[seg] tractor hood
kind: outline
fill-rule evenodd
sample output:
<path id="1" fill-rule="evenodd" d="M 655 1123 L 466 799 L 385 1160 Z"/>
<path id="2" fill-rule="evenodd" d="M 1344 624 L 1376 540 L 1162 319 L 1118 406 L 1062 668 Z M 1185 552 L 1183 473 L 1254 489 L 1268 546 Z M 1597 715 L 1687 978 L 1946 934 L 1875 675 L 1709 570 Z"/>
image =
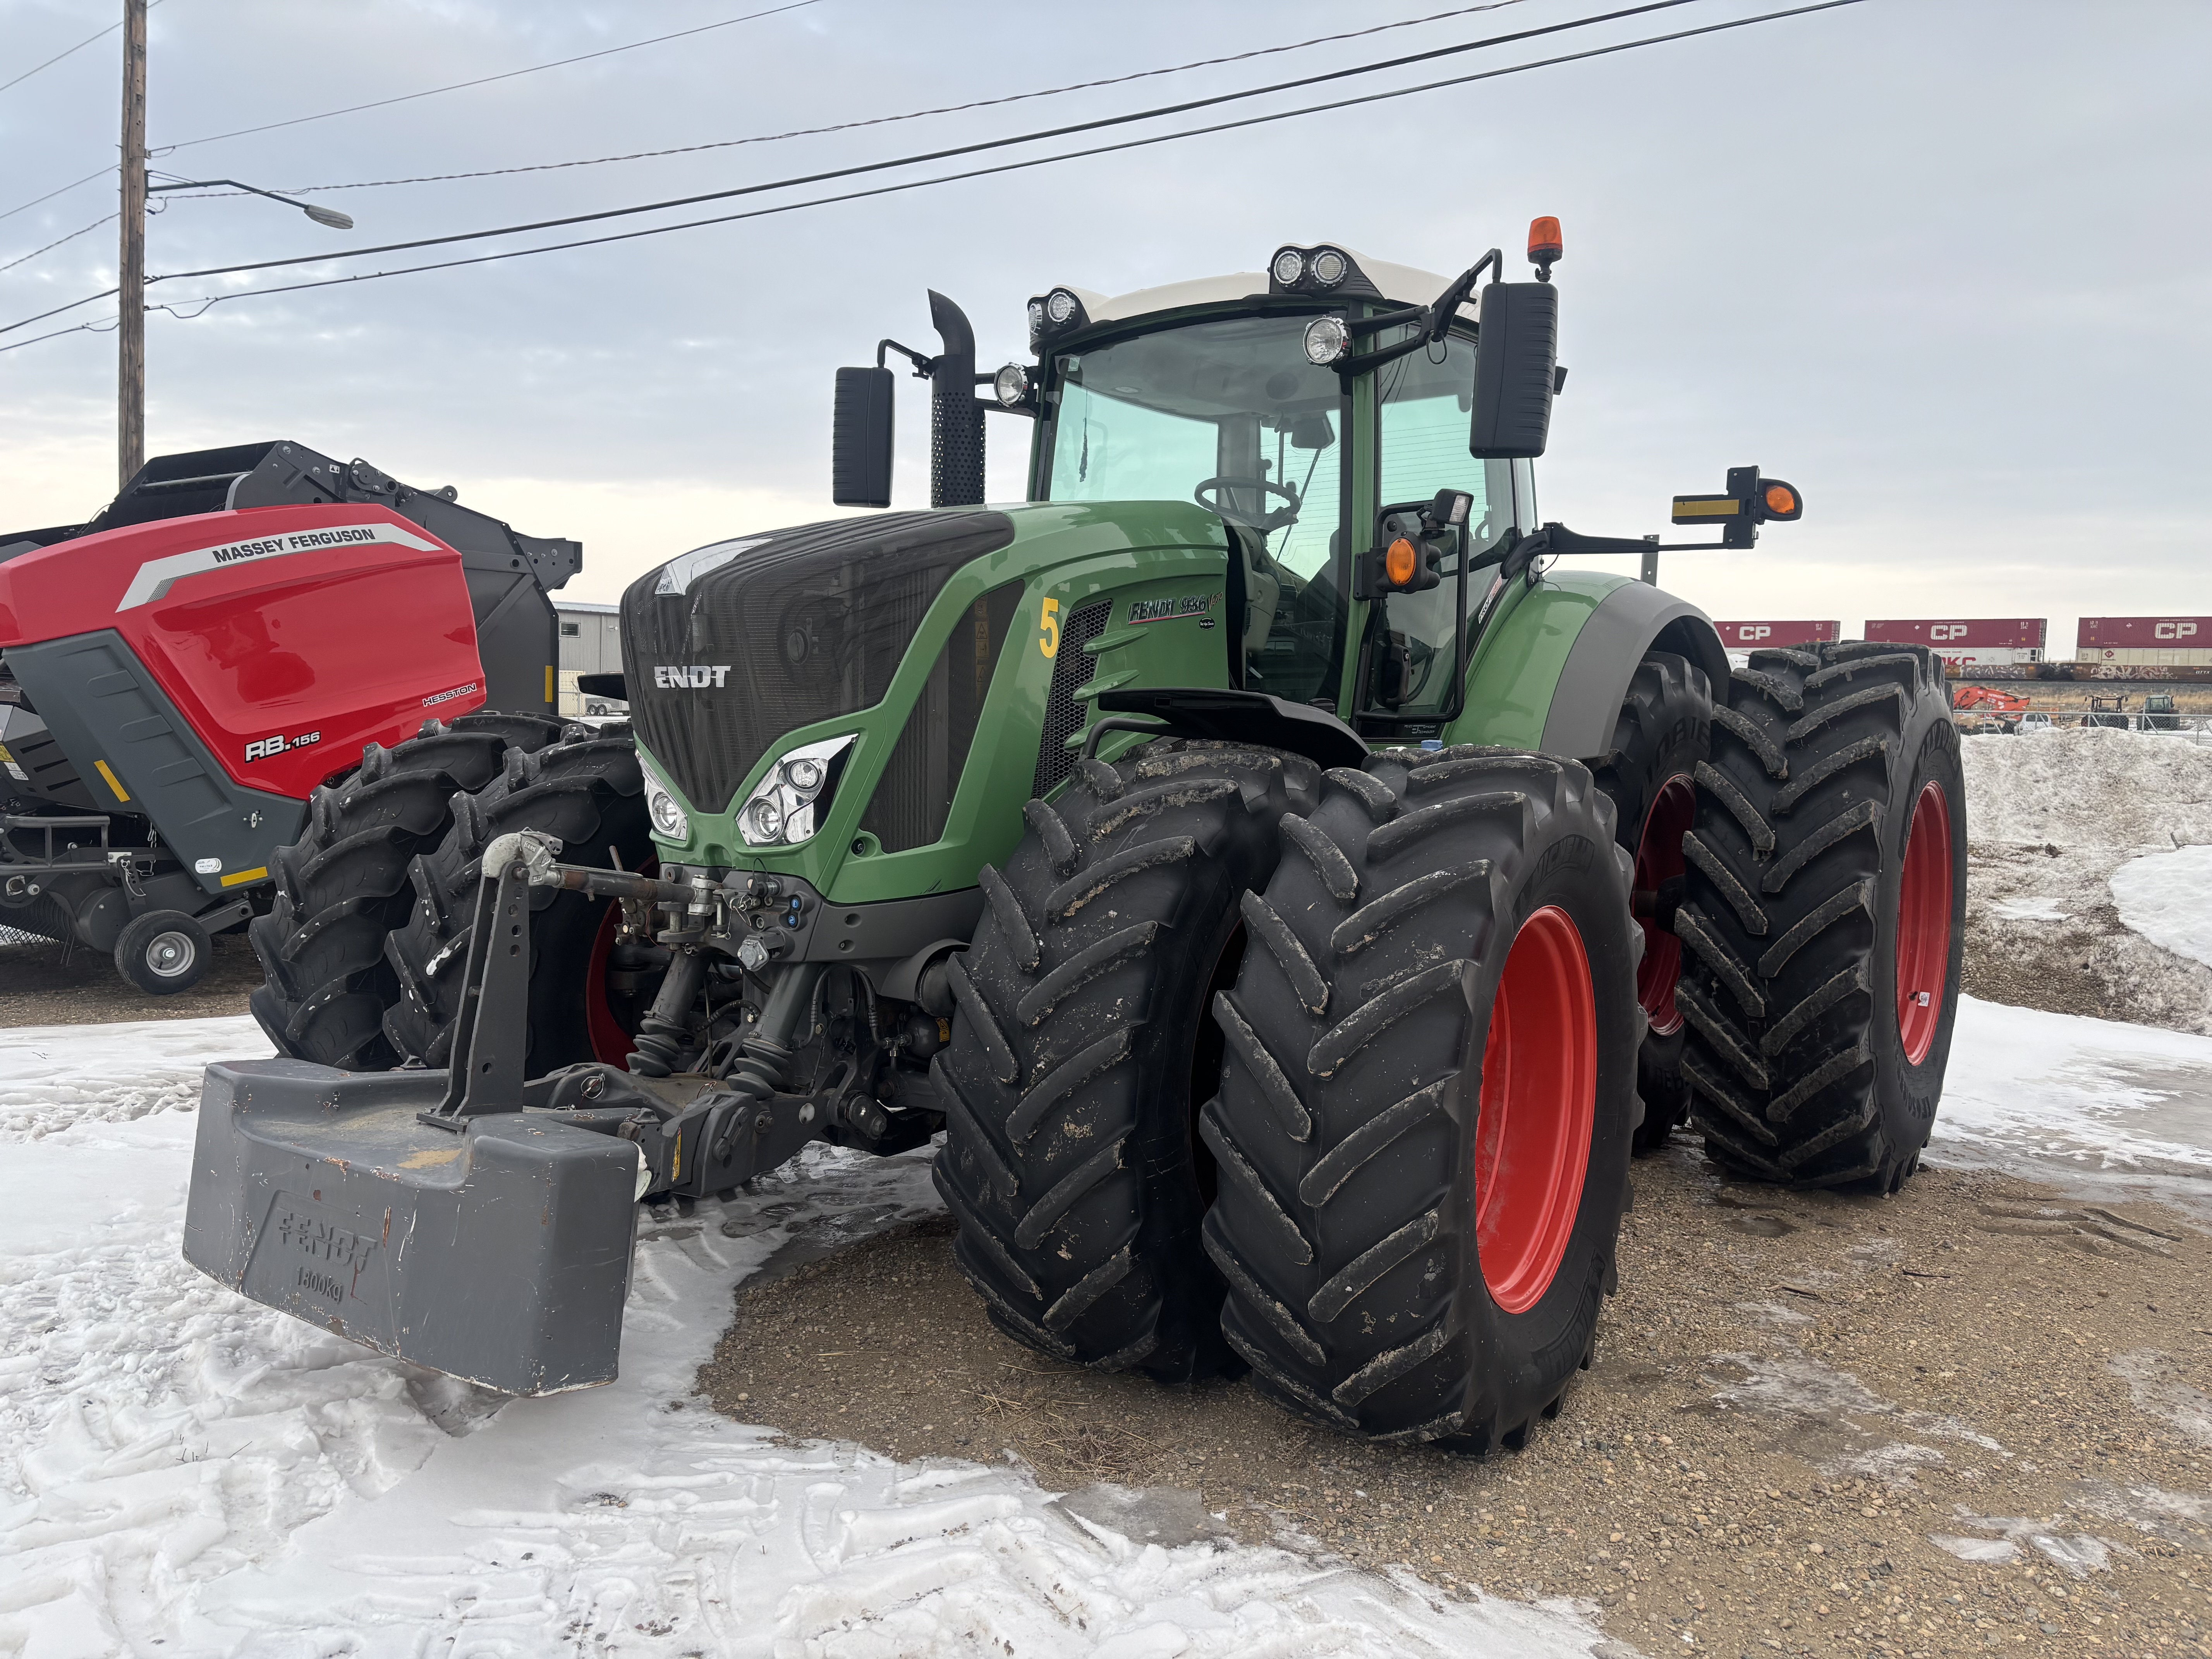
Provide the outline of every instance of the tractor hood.
<path id="1" fill-rule="evenodd" d="M 902 512 L 813 524 L 710 544 L 674 559 L 632 583 L 621 601 L 625 689 L 641 742 L 673 787 L 696 808 L 719 813 L 773 741 L 793 729 L 879 703 L 932 603 L 957 568 L 1013 541 L 1016 526 L 1006 511 Z"/>

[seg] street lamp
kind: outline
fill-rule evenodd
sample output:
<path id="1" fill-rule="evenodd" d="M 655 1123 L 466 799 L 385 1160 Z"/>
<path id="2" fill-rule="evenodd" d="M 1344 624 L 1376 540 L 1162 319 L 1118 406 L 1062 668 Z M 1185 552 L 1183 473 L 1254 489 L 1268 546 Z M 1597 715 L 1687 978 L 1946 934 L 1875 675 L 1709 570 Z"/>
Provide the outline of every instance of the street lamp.
<path id="1" fill-rule="evenodd" d="M 144 460 L 144 288 L 145 202 L 154 193 L 223 185 L 299 209 L 316 223 L 337 230 L 352 230 L 356 222 L 345 213 L 232 179 L 149 181 L 143 164 L 143 0 L 129 0 L 129 21 L 136 28 L 127 32 L 124 182 L 118 290 L 118 487 L 127 487 Z"/>
<path id="2" fill-rule="evenodd" d="M 146 186 L 148 194 L 181 189 L 226 185 L 298 208 L 315 222 L 336 230 L 349 230 L 355 228 L 355 222 L 350 216 L 338 210 L 305 202 L 228 179 L 207 180 L 181 180 Z"/>

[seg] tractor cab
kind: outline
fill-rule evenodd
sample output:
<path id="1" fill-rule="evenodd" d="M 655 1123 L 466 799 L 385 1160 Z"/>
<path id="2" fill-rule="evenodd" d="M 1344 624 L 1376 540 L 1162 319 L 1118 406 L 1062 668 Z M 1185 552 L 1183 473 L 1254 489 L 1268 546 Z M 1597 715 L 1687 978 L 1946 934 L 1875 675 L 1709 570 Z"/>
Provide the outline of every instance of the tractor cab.
<path id="1" fill-rule="evenodd" d="M 1457 281 L 1326 244 L 1279 249 L 1266 269 L 1155 287 L 1113 299 L 1064 285 L 1032 298 L 1027 308 L 1033 362 L 1011 362 L 987 377 L 884 341 L 939 386 L 933 504 L 981 499 L 980 421 L 971 477 L 947 476 L 947 434 L 974 420 L 963 404 L 1033 420 L 1027 495 L 1032 503 L 1192 502 L 1219 520 L 1228 552 L 1229 684 L 1331 712 L 1376 735 L 1431 736 L 1458 710 L 1472 570 L 1500 563 L 1515 538 L 1536 529 L 1532 468 L 1559 373 L 1551 361 L 1551 314 L 1530 319 L 1517 392 L 1535 418 L 1486 457 L 1470 453 L 1477 377 L 1475 277 L 1500 263 L 1495 249 Z M 891 416 L 889 369 L 840 370 L 836 499 L 841 505 L 888 506 Z M 1402 534 L 1423 544 L 1411 580 L 1393 583 L 1373 557 Z M 957 306 L 933 294 L 933 313 L 954 357 L 971 337 Z M 1547 274 L 1557 240 L 1531 249 Z M 982 382 L 994 395 L 976 400 L 964 388 Z"/>
<path id="2" fill-rule="evenodd" d="M 1240 687 L 1352 715 L 1440 719 L 1449 702 L 1462 561 L 1494 553 L 1510 529 L 1535 527 L 1528 464 L 1472 458 L 1468 450 L 1476 358 L 1474 307 L 1455 305 L 1431 341 L 1420 318 L 1375 331 L 1374 347 L 1419 342 L 1425 348 L 1346 373 L 1342 362 L 1315 361 L 1337 343 L 1336 325 L 1426 306 L 1454 287 L 1447 279 L 1328 246 L 1281 251 L 1267 273 L 1237 273 L 1084 305 L 1071 289 L 1053 290 L 1032 313 L 1036 362 L 1030 492 L 1035 501 L 1189 500 L 1221 517 L 1236 544 L 1231 596 L 1237 617 L 1232 678 Z M 1349 632 L 1360 586 L 1355 563 L 1380 535 L 1376 517 L 1394 504 L 1414 514 L 1446 489 L 1470 498 L 1465 525 L 1438 557 L 1435 587 L 1378 597 L 1363 630 L 1401 639 L 1412 671 L 1399 683 L 1344 682 Z M 1335 279 L 1325 289 L 1309 273 L 1318 267 Z M 1052 323 L 1055 299 L 1070 315 Z"/>

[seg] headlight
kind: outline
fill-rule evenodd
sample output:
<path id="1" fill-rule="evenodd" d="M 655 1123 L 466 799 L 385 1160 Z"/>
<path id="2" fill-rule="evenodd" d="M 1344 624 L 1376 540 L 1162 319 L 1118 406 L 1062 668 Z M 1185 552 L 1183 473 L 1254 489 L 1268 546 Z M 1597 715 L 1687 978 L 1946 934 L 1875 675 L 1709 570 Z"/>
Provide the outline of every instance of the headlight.
<path id="1" fill-rule="evenodd" d="M 665 839 L 675 842 L 687 841 L 690 836 L 688 816 L 672 793 L 647 769 L 641 769 L 647 795 L 649 818 L 655 830 Z"/>
<path id="2" fill-rule="evenodd" d="M 1345 255 L 1333 248 L 1323 248 L 1315 252 L 1310 262 L 1310 274 L 1316 283 L 1324 288 L 1333 288 L 1343 281 L 1349 269 L 1349 263 Z"/>
<path id="3" fill-rule="evenodd" d="M 740 836 L 750 847 L 795 846 L 811 838 L 831 801 L 847 751 L 856 739 L 854 733 L 795 748 L 769 769 L 736 816 Z"/>
<path id="4" fill-rule="evenodd" d="M 1055 325 L 1066 325 L 1073 316 L 1079 303 L 1075 295 L 1066 289 L 1055 289 L 1049 293 L 1045 301 L 1045 312 L 1050 322 Z"/>
<path id="5" fill-rule="evenodd" d="M 1305 272 L 1304 257 L 1297 249 L 1286 248 L 1279 252 L 1273 260 L 1271 268 L 1274 279 L 1279 285 L 1287 287 L 1296 284 Z"/>
<path id="6" fill-rule="evenodd" d="M 997 371 L 994 381 L 995 395 L 1000 404 L 1009 409 L 1020 407 L 1030 395 L 1030 382 L 1028 372 L 1022 364 L 1010 362 Z"/>
<path id="7" fill-rule="evenodd" d="M 1346 356 L 1349 349 L 1351 338 L 1350 331 L 1343 319 L 1334 316 L 1323 316 L 1312 320 L 1304 330 L 1304 344 L 1305 354 L 1311 363 L 1324 367 L 1335 363 Z"/>

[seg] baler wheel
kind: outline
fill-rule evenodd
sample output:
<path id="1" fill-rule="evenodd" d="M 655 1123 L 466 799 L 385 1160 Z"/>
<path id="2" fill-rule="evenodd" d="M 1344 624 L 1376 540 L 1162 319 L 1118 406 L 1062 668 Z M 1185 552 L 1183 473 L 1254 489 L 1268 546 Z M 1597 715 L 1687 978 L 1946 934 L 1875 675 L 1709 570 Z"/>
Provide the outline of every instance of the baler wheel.
<path id="1" fill-rule="evenodd" d="M 1688 890 L 1675 925 L 1686 949 L 1679 1001 L 1691 1030 L 1684 1070 L 1709 1156 L 1735 1175 L 1802 1186 L 1893 1192 L 1917 1168 L 1942 1091 L 1960 988 L 1966 883 L 1966 817 L 1960 748 L 1940 658 L 1926 647 L 1850 641 L 1753 652 L 1718 707 L 1695 830 L 1686 842 Z"/>
<path id="2" fill-rule="evenodd" d="M 173 995 L 188 989 L 203 979 L 211 962 L 212 940 L 199 922 L 185 913 L 173 910 L 151 910 L 133 918 L 125 925 L 118 937 L 112 955 L 119 974 L 137 988 L 151 995 Z"/>
<path id="3" fill-rule="evenodd" d="M 1308 1419 L 1382 1441 L 1439 1441 L 1468 1452 L 1519 1447 L 1592 1358 L 1600 1304 L 1616 1285 L 1616 1239 L 1627 1192 L 1640 1013 L 1628 851 L 1615 845 L 1611 805 L 1582 764 L 1536 754 L 1462 744 L 1432 754 L 1392 750 L 1325 775 L 1331 787 L 1310 817 L 1285 821 L 1285 854 L 1267 890 L 1245 904 L 1253 944 L 1235 988 L 1215 1005 L 1230 1050 L 1219 1094 L 1200 1115 L 1222 1176 L 1204 1231 L 1206 1249 L 1231 1287 L 1222 1325 L 1263 1393 Z"/>
<path id="4" fill-rule="evenodd" d="M 1300 757 L 1239 744 L 1167 739 L 1147 744 L 1115 764 L 1085 759 L 1057 799 L 1025 807 L 1029 832 L 1003 867 L 981 872 L 988 907 L 972 946 L 950 970 L 956 1007 L 951 1044 L 931 1065 L 948 1125 L 933 1178 L 960 1226 L 955 1257 L 1005 1334 L 1042 1352 L 1109 1370 L 1140 1370 L 1170 1383 L 1242 1367 L 1219 1330 L 1222 1284 L 1200 1245 L 1200 1226 L 1218 1171 L 1194 1130 L 1194 1109 L 1215 1091 L 1223 1043 L 1207 1009 L 1254 947 L 1240 903 L 1267 881 L 1280 855 L 1279 823 L 1318 798 L 1319 769 Z"/>
<path id="5" fill-rule="evenodd" d="M 1692 827 L 1696 808 L 1696 771 L 1709 756 L 1712 695 L 1705 672 L 1680 655 L 1655 650 L 1646 654 L 1633 676 L 1616 721 L 1611 751 L 1592 769 L 1595 781 L 1615 804 L 1617 840 L 1635 859 L 1632 906 L 1644 939 L 1637 991 L 1650 1024 L 1638 1054 L 1638 1085 L 1644 1112 L 1632 1143 L 1638 1155 L 1657 1150 L 1687 1115 L 1687 1087 L 1680 1073 L 1687 1030 L 1674 996 L 1681 963 L 1681 943 L 1673 930 L 1673 914 L 1684 886 L 1683 834 Z"/>
<path id="6" fill-rule="evenodd" d="M 435 848 L 448 833 L 455 792 L 477 790 L 500 775 L 504 756 L 536 750 L 562 736 L 562 724 L 541 716 L 481 714 L 465 714 L 450 724 L 427 720 L 417 736 L 386 750 L 372 744 L 351 774 L 314 792 L 301 838 L 271 860 L 276 891 L 271 911 L 253 920 L 247 931 L 267 979 L 249 1000 L 252 1012 L 281 1054 L 349 1069 L 380 1070 L 400 1062 L 383 1029 L 384 1011 L 399 998 L 398 984 L 384 957 L 385 938 L 406 921 L 414 900 L 407 871 L 416 855 Z"/>
<path id="7" fill-rule="evenodd" d="M 650 871 L 655 860 L 634 738 L 627 725 L 572 729 L 560 741 L 529 753 L 510 750 L 496 778 L 456 802 L 451 827 L 441 844 L 412 860 L 406 874 L 414 908 L 385 942 L 385 956 L 398 992 L 383 1011 L 384 1032 L 397 1053 L 434 1067 L 447 1065 L 484 848 L 497 836 L 532 829 L 559 838 L 562 863 Z M 625 1062 L 639 1018 L 650 1006 L 656 984 L 617 998 L 610 994 L 617 902 L 580 893 L 533 892 L 527 1074 L 534 1077 L 577 1061 Z"/>

